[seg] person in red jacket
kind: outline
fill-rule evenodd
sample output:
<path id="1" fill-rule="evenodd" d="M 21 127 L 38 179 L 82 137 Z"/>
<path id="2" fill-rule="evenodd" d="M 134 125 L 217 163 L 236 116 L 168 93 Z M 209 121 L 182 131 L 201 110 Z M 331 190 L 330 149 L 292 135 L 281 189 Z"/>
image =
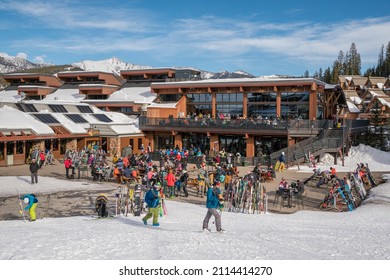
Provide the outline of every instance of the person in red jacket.
<path id="1" fill-rule="evenodd" d="M 72 165 L 72 161 L 70 157 L 67 157 L 67 159 L 65 159 L 64 163 L 66 170 L 66 177 L 69 179 L 70 178 L 69 173 L 69 169 L 72 169 L 72 176 L 74 173 L 74 167 Z"/>
<path id="2" fill-rule="evenodd" d="M 167 181 L 167 185 L 169 192 L 169 197 L 174 197 L 174 187 L 176 180 L 176 179 L 173 173 L 173 169 L 169 169 L 167 176 L 163 179 Z"/>

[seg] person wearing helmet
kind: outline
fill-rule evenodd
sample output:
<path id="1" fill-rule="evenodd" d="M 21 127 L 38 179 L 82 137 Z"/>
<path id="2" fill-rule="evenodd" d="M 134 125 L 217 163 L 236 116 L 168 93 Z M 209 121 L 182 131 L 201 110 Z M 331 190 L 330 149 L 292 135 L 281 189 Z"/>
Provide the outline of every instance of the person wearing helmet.
<path id="1" fill-rule="evenodd" d="M 24 209 L 26 212 L 28 209 L 30 217 L 29 221 L 35 221 L 36 219 L 36 214 L 35 210 L 37 206 L 38 202 L 38 201 L 37 197 L 33 194 L 26 194 L 22 196 L 21 199 L 26 205 L 26 206 Z"/>

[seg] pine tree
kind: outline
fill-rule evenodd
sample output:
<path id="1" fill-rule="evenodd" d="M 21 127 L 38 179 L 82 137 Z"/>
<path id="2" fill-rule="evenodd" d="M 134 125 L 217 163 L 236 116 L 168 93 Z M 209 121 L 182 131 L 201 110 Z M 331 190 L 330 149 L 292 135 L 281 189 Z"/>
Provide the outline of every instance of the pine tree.
<path id="1" fill-rule="evenodd" d="M 324 72 L 324 82 L 329 83 L 331 83 L 331 79 L 332 77 L 330 67 L 328 67 Z"/>
<path id="2" fill-rule="evenodd" d="M 386 53 L 384 63 L 384 71 L 383 76 L 386 77 L 390 76 L 390 42 L 388 42 L 388 44 L 386 48 Z"/>
<path id="3" fill-rule="evenodd" d="M 310 71 L 306 70 L 303 76 L 305 78 L 309 78 L 310 76 L 309 77 L 309 72 Z"/>
<path id="4" fill-rule="evenodd" d="M 355 43 L 352 43 L 349 51 L 346 56 L 345 63 L 345 73 L 351 75 L 361 75 L 361 60 L 360 55 L 357 51 L 357 49 Z"/>
<path id="5" fill-rule="evenodd" d="M 371 115 L 370 118 L 370 124 L 371 126 L 368 137 L 368 144 L 373 147 L 378 149 L 385 150 L 384 126 L 384 121 L 383 116 L 382 118 L 383 113 L 380 107 L 378 100 L 376 100 L 371 110 L 370 111 Z"/>

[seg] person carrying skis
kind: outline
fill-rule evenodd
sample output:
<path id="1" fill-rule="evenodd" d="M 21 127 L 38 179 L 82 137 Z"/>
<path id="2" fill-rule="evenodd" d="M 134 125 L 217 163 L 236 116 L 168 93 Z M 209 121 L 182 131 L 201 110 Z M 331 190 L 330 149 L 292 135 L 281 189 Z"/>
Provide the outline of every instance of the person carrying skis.
<path id="1" fill-rule="evenodd" d="M 36 220 L 36 214 L 35 210 L 37 206 L 38 202 L 38 200 L 34 194 L 26 194 L 21 197 L 21 200 L 27 205 L 24 209 L 24 211 L 30 210 L 29 211 L 30 218 L 29 221 L 31 221 L 31 222 Z"/>
<path id="2" fill-rule="evenodd" d="M 221 184 L 220 183 L 216 183 L 215 187 L 211 187 L 211 185 L 208 189 L 207 194 L 206 206 L 208 210 L 206 215 L 203 221 L 203 231 L 207 232 L 211 232 L 208 226 L 211 216 L 215 216 L 216 231 L 222 233 L 226 231 L 221 228 L 221 216 L 217 209 L 221 208 L 223 207 L 219 199 L 221 192 L 220 188 Z"/>
<path id="3" fill-rule="evenodd" d="M 145 195 L 145 203 L 147 204 L 148 208 L 148 213 L 142 220 L 145 225 L 147 225 L 147 220 L 153 217 L 153 226 L 159 226 L 158 219 L 159 214 L 160 210 L 160 201 L 159 192 L 157 188 L 157 186 L 153 186 Z"/>
<path id="4" fill-rule="evenodd" d="M 31 163 L 30 164 L 29 168 L 31 175 L 31 184 L 38 183 L 38 174 L 39 166 L 35 159 L 32 159 Z"/>

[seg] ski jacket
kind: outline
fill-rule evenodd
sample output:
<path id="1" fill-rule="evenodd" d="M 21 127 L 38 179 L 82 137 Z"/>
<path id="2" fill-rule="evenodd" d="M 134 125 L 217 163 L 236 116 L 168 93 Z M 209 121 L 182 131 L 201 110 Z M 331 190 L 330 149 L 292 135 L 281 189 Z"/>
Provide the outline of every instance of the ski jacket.
<path id="1" fill-rule="evenodd" d="M 155 208 L 159 206 L 160 201 L 157 190 L 151 189 L 145 194 L 145 202 L 148 206 L 148 208 Z"/>
<path id="2" fill-rule="evenodd" d="M 29 167 L 31 173 L 37 173 L 39 168 L 39 165 L 35 162 L 33 163 L 31 163 Z"/>
<path id="3" fill-rule="evenodd" d="M 279 157 L 280 164 L 281 163 L 283 163 L 281 162 L 285 163 L 285 157 L 282 153 Z"/>
<path id="4" fill-rule="evenodd" d="M 24 210 L 28 210 L 32 207 L 34 203 L 38 203 L 38 199 L 36 198 L 34 194 L 27 194 L 23 196 L 22 195 L 21 200 L 24 200 L 24 198 L 28 198 L 29 199 L 29 203 L 24 209 Z"/>
<path id="5" fill-rule="evenodd" d="M 218 197 L 218 196 L 220 193 L 221 192 L 219 188 L 214 189 L 210 187 L 207 192 L 206 208 L 218 208 L 220 204 Z"/>
<path id="6" fill-rule="evenodd" d="M 72 164 L 72 163 L 71 159 L 66 159 L 64 162 L 65 168 L 70 168 Z"/>
<path id="7" fill-rule="evenodd" d="M 167 182 L 167 186 L 172 187 L 174 186 L 176 180 L 174 174 L 172 173 L 168 173 L 168 175 L 164 178 Z"/>

